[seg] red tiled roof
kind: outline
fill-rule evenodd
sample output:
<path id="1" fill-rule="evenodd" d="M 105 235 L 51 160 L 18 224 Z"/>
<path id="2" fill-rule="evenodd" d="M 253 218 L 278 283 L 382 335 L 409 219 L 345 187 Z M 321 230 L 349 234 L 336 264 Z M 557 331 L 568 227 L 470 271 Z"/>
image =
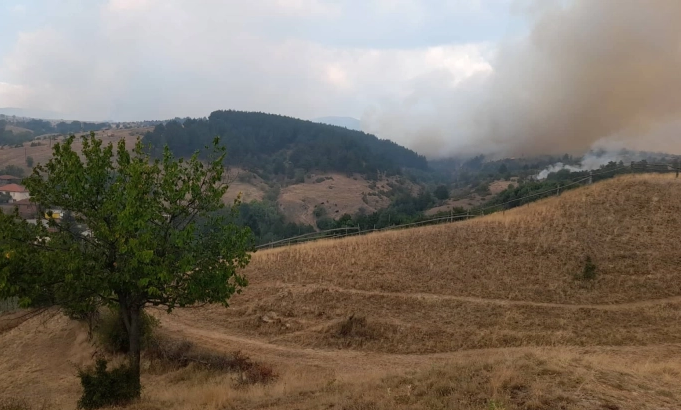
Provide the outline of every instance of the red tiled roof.
<path id="1" fill-rule="evenodd" d="M 0 180 L 17 180 L 21 179 L 20 177 L 16 177 L 11 175 L 0 175 Z"/>
<path id="2" fill-rule="evenodd" d="M 26 188 L 20 185 L 16 184 L 10 184 L 6 185 L 0 186 L 0 192 L 27 192 Z"/>

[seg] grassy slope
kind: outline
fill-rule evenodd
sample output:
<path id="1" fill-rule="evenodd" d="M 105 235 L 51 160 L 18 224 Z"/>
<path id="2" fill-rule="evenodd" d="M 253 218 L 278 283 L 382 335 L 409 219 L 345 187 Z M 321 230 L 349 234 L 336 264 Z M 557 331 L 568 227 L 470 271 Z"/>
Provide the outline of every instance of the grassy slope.
<path id="1" fill-rule="evenodd" d="M 49 141 L 35 141 L 42 145 L 31 147 L 31 142 L 25 142 L 22 147 L 15 148 L 5 147 L 0 152 L 0 169 L 10 165 L 14 165 L 24 168 L 25 176 L 30 173 L 30 169 L 26 167 L 25 156 L 31 156 L 34 160 L 34 164 L 42 163 L 46 163 L 52 155 L 52 149 Z M 147 127 L 138 129 L 118 130 L 109 130 L 96 133 L 98 137 L 102 139 L 105 145 L 111 142 L 115 145 L 121 138 L 125 139 L 127 148 L 130 149 L 134 146 L 137 136 L 130 135 L 133 133 L 139 134 L 148 131 Z M 80 152 L 82 145 L 78 139 L 74 143 L 74 149 Z"/>
<path id="2" fill-rule="evenodd" d="M 181 310 L 170 316 L 159 313 L 164 331 L 186 337 L 205 347 L 225 351 L 241 349 L 260 360 L 272 363 L 282 374 L 281 381 L 271 387 L 236 390 L 226 376 L 213 377 L 191 368 L 163 375 L 145 373 L 146 396 L 136 409 L 187 408 L 336 408 L 361 409 L 422 408 L 479 409 L 674 409 L 681 398 L 681 327 L 677 326 L 681 311 L 680 261 L 677 234 L 681 229 L 681 182 L 669 176 L 623 176 L 497 215 L 460 223 L 318 242 L 257 253 L 247 271 L 251 284 L 244 294 L 234 299 L 230 309 L 215 307 Z M 40 330 L 37 317 L 0 337 L 0 385 L 12 379 L 9 392 L 15 396 L 31 396 L 31 387 L 43 382 L 45 396 L 65 403 L 76 401 L 77 382 L 73 375 L 53 371 L 72 355 L 79 342 L 75 332 L 70 345 L 49 345 L 50 332 Z M 591 256 L 599 269 L 594 282 L 574 279 L 582 271 L 586 254 Z M 22 354 L 18 346 L 25 344 L 40 346 Z M 75 325 L 62 322 L 63 332 L 70 333 Z M 347 322 L 350 314 L 367 320 Z M 49 378 L 35 371 L 49 367 Z"/>

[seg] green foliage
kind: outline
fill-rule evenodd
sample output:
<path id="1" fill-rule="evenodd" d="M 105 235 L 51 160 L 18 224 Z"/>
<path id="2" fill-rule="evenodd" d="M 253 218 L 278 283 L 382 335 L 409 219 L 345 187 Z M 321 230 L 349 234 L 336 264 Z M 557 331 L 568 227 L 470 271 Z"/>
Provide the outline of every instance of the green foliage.
<path id="1" fill-rule="evenodd" d="M 107 370 L 107 360 L 100 358 L 96 362 L 95 369 L 79 370 L 78 374 L 83 388 L 83 393 L 78 402 L 78 409 L 95 409 L 107 406 L 118 406 L 128 404 L 140 396 L 141 390 L 139 379 L 135 371 L 127 366 L 123 366 L 111 370 Z"/>
<path id="2" fill-rule="evenodd" d="M 75 230 L 70 222 L 52 219 L 33 225 L 9 215 L 0 215 L 0 255 L 7 255 L 0 259 L 0 298 L 18 296 L 23 307 L 46 301 L 80 313 L 91 306 L 118 306 L 130 338 L 130 367 L 139 375 L 141 313 L 146 305 L 164 306 L 170 313 L 174 308 L 200 303 L 220 303 L 227 306 L 230 297 L 247 285 L 247 279 L 238 271 L 249 263 L 253 240 L 249 229 L 236 225 L 232 220 L 238 212 L 238 204 L 226 208 L 221 200 L 228 187 L 223 183 L 225 151 L 216 138 L 206 164 L 195 154 L 188 160 L 176 160 L 167 148 L 160 159 L 152 160 L 139 140 L 131 152 L 126 150 L 124 140 L 119 141 L 116 151 L 111 143 L 106 146 L 92 134 L 82 139 L 82 154 L 73 151 L 74 136 L 54 145 L 52 158 L 45 164 L 39 164 L 24 182 L 32 195 L 32 200 L 43 208 L 59 208 L 71 211 L 75 223 L 87 229 Z"/>
<path id="3" fill-rule="evenodd" d="M 327 213 L 326 208 L 322 205 L 316 205 L 314 209 L 313 214 L 317 219 L 324 217 Z"/>
<path id="4" fill-rule="evenodd" d="M 27 167 L 32 168 L 34 163 L 34 159 L 30 156 L 27 156 L 25 160 Z"/>
<path id="5" fill-rule="evenodd" d="M 434 191 L 433 193 L 436 198 L 440 200 L 444 200 L 448 199 L 450 195 L 449 192 L 448 188 L 444 185 L 439 185 Z"/>
<path id="6" fill-rule="evenodd" d="M 4 145 L 15 146 L 23 144 L 23 142 L 31 140 L 33 136 L 33 134 L 29 132 L 27 133 L 15 133 L 12 131 L 7 129 L 8 124 L 6 120 L 0 120 L 0 146 Z"/>
<path id="7" fill-rule="evenodd" d="M 128 353 L 130 349 L 130 345 L 129 334 L 119 308 L 112 308 L 107 310 L 100 317 L 95 326 L 94 331 L 101 346 L 111 353 Z M 141 341 L 140 348 L 144 349 L 152 343 L 154 330 L 159 324 L 158 320 L 143 311 L 140 315 L 140 335 Z"/>
<path id="8" fill-rule="evenodd" d="M 508 173 L 509 171 L 507 165 L 504 163 L 502 163 L 498 169 L 498 173 L 504 175 Z"/>
<path id="9" fill-rule="evenodd" d="M 23 169 L 20 167 L 13 165 L 8 165 L 4 168 L 0 168 L 0 174 L 3 175 L 10 175 L 18 177 L 23 177 L 24 173 Z"/>
<path id="10" fill-rule="evenodd" d="M 233 111 L 215 111 L 206 119 L 187 119 L 181 122 L 173 121 L 155 127 L 153 131 L 145 134 L 144 141 L 158 148 L 166 144 L 179 156 L 190 155 L 195 149 L 207 143 L 216 135 L 222 136 L 233 152 L 228 164 L 261 170 L 268 174 L 285 176 L 289 179 L 301 180 L 294 171 L 299 168 L 305 172 L 316 170 L 366 174 L 376 176 L 376 170 L 397 175 L 403 167 L 427 170 L 429 165 L 424 157 L 389 140 L 381 140 L 372 135 L 339 127 L 270 114 Z"/>
<path id="11" fill-rule="evenodd" d="M 287 222 L 285 217 L 278 208 L 276 202 L 266 200 L 264 201 L 252 201 L 248 203 L 241 204 L 234 221 L 238 226 L 248 227 L 255 237 L 257 245 L 315 231 L 312 226 Z"/>

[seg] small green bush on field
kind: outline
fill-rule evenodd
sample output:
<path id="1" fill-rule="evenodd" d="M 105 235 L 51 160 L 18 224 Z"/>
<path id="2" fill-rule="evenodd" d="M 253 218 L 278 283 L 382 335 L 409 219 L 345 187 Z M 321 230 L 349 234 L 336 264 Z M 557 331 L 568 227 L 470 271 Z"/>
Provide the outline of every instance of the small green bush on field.
<path id="1" fill-rule="evenodd" d="M 111 370 L 107 370 L 107 360 L 99 358 L 97 361 L 94 369 L 83 370 L 79 370 L 78 374 L 83 388 L 83 393 L 78 402 L 78 409 L 95 409 L 107 406 L 121 405 L 125 405 L 131 402 L 136 398 L 140 396 L 141 386 L 135 371 L 126 366 L 122 366 Z"/>

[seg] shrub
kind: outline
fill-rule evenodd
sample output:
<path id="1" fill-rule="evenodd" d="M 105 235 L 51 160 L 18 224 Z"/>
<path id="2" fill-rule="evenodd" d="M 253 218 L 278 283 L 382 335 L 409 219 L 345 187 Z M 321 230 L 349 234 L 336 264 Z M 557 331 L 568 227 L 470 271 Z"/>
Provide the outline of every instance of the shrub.
<path id="1" fill-rule="evenodd" d="M 444 185 L 439 185 L 434 191 L 433 193 L 436 198 L 440 200 L 445 200 L 449 198 L 450 194 L 448 188 Z"/>
<path id="2" fill-rule="evenodd" d="M 342 337 L 357 336 L 365 336 L 367 327 L 367 321 L 365 317 L 358 317 L 353 314 L 346 320 L 341 323 L 338 330 L 338 335 Z"/>
<path id="3" fill-rule="evenodd" d="M 326 216 L 326 210 L 323 206 L 319 205 L 316 205 L 314 209 L 313 214 L 315 217 L 315 218 L 319 219 L 325 216 Z"/>
<path id="4" fill-rule="evenodd" d="M 129 349 L 129 340 L 128 333 L 122 318 L 118 309 L 111 309 L 100 315 L 98 322 L 94 328 L 94 333 L 98 336 L 98 340 L 103 347 L 108 351 L 112 353 L 127 353 Z M 144 312 L 141 312 L 141 346 L 144 350 L 150 343 L 153 336 L 153 331 L 158 325 L 158 320 Z"/>
<path id="5" fill-rule="evenodd" d="M 197 350 L 191 342 L 184 340 L 177 340 L 159 337 L 153 339 L 145 355 L 153 360 L 160 360 L 173 366 L 182 368 L 192 364 L 210 370 L 237 372 L 239 376 L 237 381 L 239 385 L 266 384 L 273 382 L 278 376 L 271 366 L 251 361 L 249 357 L 238 351 L 228 355 L 201 350 Z"/>
<path id="6" fill-rule="evenodd" d="M 592 280 L 596 278 L 597 271 L 597 267 L 593 261 L 590 255 L 587 255 L 585 262 L 585 265 L 583 271 L 581 275 L 581 279 L 586 280 Z"/>
<path id="7" fill-rule="evenodd" d="M 261 384 L 268 384 L 276 380 L 278 376 L 274 370 L 271 366 L 259 363 L 250 363 L 250 366 L 247 367 L 245 372 L 241 372 L 240 384 L 244 385 Z"/>
<path id="8" fill-rule="evenodd" d="M 83 388 L 83 393 L 78 402 L 78 409 L 97 409 L 105 406 L 124 405 L 129 403 L 140 396 L 141 386 L 136 372 L 128 367 L 124 366 L 107 371 L 107 361 L 101 358 L 96 361 L 95 369 L 79 370 L 78 374 Z"/>

